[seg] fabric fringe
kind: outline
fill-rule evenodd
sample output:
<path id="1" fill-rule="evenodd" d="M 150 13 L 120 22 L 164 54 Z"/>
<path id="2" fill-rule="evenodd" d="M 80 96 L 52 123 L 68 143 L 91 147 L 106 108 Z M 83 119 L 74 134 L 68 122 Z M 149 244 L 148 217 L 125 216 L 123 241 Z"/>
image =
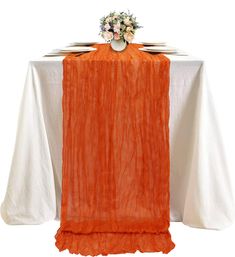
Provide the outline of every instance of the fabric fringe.
<path id="1" fill-rule="evenodd" d="M 72 254 L 80 254 L 84 256 L 92 255 L 91 256 L 114 254 L 130 253 L 134 253 L 138 250 L 143 253 L 144 252 L 161 252 L 165 254 L 169 253 L 175 246 L 171 239 L 171 235 L 168 231 L 166 232 L 157 234 L 153 233 L 124 233 L 126 232 L 120 233 L 103 233 L 97 232 L 86 234 L 76 234 L 71 232 L 63 231 L 58 230 L 58 231 L 55 237 L 57 242 L 55 244 L 59 251 L 68 250 Z"/>

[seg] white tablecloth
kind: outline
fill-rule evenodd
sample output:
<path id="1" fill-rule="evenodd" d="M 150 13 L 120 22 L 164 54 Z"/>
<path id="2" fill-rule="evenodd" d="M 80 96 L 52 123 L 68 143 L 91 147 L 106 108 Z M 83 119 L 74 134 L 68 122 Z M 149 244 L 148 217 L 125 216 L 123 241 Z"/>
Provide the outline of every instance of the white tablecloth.
<path id="1" fill-rule="evenodd" d="M 181 56 L 167 56 L 171 59 L 170 74 L 170 140 L 171 174 L 170 187 L 171 201 L 171 221 L 181 221 L 185 224 L 196 227 L 217 229 L 221 229 L 231 224 L 234 216 L 234 211 L 232 203 L 232 189 L 229 178 L 218 126 L 211 95 L 205 77 L 205 69 L 203 61 L 191 57 Z M 16 143 L 6 195 L 1 207 L 2 217 L 7 224 L 39 224 L 54 219 L 60 219 L 61 188 L 62 152 L 62 87 L 63 67 L 62 63 L 63 57 L 46 57 L 30 62 L 20 111 Z"/>

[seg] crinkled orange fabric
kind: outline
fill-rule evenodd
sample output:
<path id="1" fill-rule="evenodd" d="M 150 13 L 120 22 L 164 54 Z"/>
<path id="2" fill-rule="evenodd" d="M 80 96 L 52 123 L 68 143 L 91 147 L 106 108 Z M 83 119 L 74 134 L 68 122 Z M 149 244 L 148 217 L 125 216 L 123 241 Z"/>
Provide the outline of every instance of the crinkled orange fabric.
<path id="1" fill-rule="evenodd" d="M 87 255 L 104 255 L 118 253 L 133 253 L 138 250 L 142 252 L 160 252 L 167 253 L 174 248 L 169 231 L 169 130 L 168 126 L 169 118 L 169 61 L 164 55 L 153 55 L 139 51 L 137 44 L 130 44 L 124 52 L 119 53 L 112 50 L 108 44 L 95 45 L 97 51 L 84 54 L 78 57 L 71 55 L 65 58 L 63 62 L 64 75 L 63 80 L 63 164 L 61 225 L 56 235 L 56 245 L 60 251 L 67 249 L 72 253 Z"/>

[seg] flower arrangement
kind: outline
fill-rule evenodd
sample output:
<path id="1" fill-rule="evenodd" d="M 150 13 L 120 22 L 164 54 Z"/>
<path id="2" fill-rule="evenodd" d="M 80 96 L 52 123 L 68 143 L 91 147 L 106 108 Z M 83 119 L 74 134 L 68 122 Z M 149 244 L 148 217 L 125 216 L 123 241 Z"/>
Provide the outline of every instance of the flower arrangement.
<path id="1" fill-rule="evenodd" d="M 131 43 L 134 38 L 135 32 L 137 29 L 141 28 L 136 20 L 136 16 L 135 18 L 129 11 L 128 13 L 124 12 L 111 12 L 110 14 L 101 18 L 100 23 L 100 30 L 101 28 L 100 34 L 105 40 L 106 42 L 110 42 L 113 40 L 122 40 Z"/>

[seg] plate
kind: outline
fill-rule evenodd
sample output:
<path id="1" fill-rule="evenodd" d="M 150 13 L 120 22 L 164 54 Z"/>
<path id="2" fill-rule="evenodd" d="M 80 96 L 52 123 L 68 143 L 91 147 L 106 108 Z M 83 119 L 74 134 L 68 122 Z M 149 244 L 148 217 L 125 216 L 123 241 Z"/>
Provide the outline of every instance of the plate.
<path id="1" fill-rule="evenodd" d="M 48 53 L 43 56 L 45 57 L 52 57 L 61 56 L 65 56 L 68 54 L 64 53 Z"/>
<path id="2" fill-rule="evenodd" d="M 166 42 L 162 41 L 147 41 L 143 42 L 139 42 L 142 44 L 146 46 L 165 46 L 166 44 Z"/>
<path id="3" fill-rule="evenodd" d="M 96 49 L 97 48 L 90 47 L 74 46 L 70 46 L 65 48 L 60 49 L 60 52 L 68 53 L 69 52 L 73 53 L 78 52 L 86 52 L 95 51 Z"/>
<path id="4" fill-rule="evenodd" d="M 90 46 L 96 44 L 97 44 L 97 42 L 93 42 L 89 41 L 91 42 L 86 41 L 84 42 L 74 42 L 69 44 L 69 46 Z"/>
<path id="5" fill-rule="evenodd" d="M 154 46 L 152 47 L 147 47 L 139 48 L 139 50 L 147 52 L 163 53 L 176 53 L 177 51 L 177 49 L 170 47 L 160 47 Z"/>
<path id="6" fill-rule="evenodd" d="M 154 50 L 161 51 L 174 51 L 178 50 L 174 47 L 168 46 L 145 46 L 144 48 L 148 50 L 153 50 L 156 51 Z"/>

